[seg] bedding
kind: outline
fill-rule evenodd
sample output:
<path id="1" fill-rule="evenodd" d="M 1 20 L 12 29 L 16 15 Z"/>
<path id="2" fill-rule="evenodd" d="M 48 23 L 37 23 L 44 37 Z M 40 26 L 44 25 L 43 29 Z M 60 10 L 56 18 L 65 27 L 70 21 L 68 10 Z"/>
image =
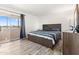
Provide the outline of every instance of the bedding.
<path id="1" fill-rule="evenodd" d="M 52 43 L 55 44 L 56 43 L 59 38 L 60 40 L 61 35 L 60 37 L 60 31 L 49 31 L 37 30 L 39 31 L 35 31 L 28 33 L 31 35 L 39 36 L 40 37 L 47 38 L 48 40 L 52 40 Z"/>

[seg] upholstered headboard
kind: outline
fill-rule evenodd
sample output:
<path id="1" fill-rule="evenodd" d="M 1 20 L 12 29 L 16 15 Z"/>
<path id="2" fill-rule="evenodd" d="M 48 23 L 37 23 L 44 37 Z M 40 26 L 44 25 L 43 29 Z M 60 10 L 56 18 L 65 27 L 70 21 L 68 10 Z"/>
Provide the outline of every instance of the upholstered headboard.
<path id="1" fill-rule="evenodd" d="M 44 24 L 43 26 L 43 30 L 48 31 L 61 31 L 61 24 Z"/>

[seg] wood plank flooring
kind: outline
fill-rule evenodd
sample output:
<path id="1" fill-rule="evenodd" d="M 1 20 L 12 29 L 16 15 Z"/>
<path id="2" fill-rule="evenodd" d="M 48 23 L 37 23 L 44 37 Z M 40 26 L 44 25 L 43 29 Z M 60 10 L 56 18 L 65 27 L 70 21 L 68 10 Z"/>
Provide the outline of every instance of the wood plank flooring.
<path id="1" fill-rule="evenodd" d="M 24 40 L 18 40 L 6 43 L 2 44 L 0 44 L 0 55 L 61 55 L 62 54 L 61 43 L 58 44 L 57 47 L 56 46 L 53 50 L 44 46 L 41 45 L 30 41 L 26 39 Z"/>

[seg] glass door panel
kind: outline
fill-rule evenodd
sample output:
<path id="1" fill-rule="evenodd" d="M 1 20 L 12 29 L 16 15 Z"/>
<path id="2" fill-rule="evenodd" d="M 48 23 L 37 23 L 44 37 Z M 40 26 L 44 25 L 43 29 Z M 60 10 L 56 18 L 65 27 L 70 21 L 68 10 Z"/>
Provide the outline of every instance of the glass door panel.
<path id="1" fill-rule="evenodd" d="M 5 16 L 0 16 L 0 43 L 2 43 L 15 40 L 20 39 L 20 19 L 17 19 Z"/>
<path id="2" fill-rule="evenodd" d="M 19 22 L 20 24 L 19 19 L 9 18 L 8 18 L 8 23 L 10 30 L 10 40 L 15 40 L 20 39 L 20 29 Z"/>
<path id="3" fill-rule="evenodd" d="M 10 35 L 10 31 L 8 29 L 8 24 L 7 17 L 5 16 L 0 16 L 0 43 L 6 42 L 9 41 Z"/>

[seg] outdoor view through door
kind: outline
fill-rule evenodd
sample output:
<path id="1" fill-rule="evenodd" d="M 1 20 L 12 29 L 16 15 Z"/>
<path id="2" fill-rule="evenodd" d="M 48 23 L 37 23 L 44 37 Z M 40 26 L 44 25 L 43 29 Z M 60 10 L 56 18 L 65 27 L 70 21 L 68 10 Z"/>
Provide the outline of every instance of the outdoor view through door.
<path id="1" fill-rule="evenodd" d="M 15 18 L 6 16 L 0 16 L 0 43 L 2 43 L 10 41 L 16 40 L 20 38 L 20 19 L 18 18 L 19 19 Z"/>

